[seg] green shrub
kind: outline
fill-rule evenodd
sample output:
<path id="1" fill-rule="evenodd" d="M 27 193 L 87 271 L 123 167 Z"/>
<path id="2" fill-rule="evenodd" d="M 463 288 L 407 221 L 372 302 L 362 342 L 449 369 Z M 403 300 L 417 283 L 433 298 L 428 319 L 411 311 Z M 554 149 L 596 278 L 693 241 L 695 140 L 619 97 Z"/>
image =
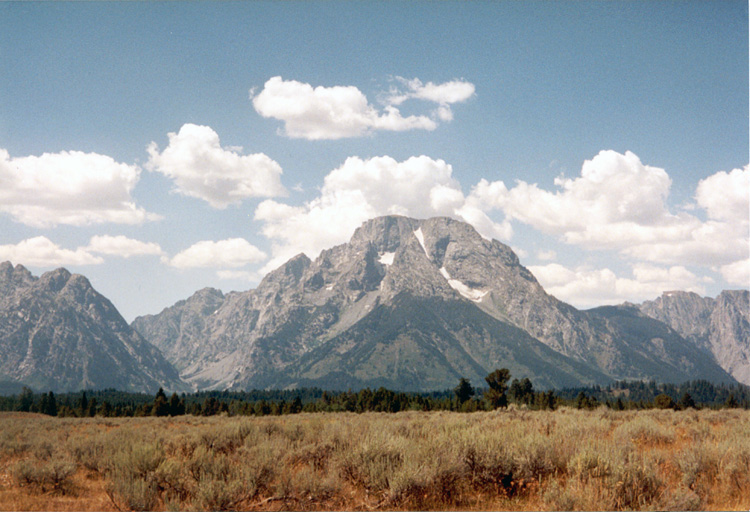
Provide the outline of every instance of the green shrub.
<path id="1" fill-rule="evenodd" d="M 42 465 L 36 464 L 28 460 L 24 460 L 15 464 L 11 469 L 11 474 L 19 486 L 25 487 L 29 487 L 36 491 L 43 492 L 51 492 L 63 494 L 70 493 L 73 488 L 71 478 L 77 469 L 74 463 L 54 460 Z"/>

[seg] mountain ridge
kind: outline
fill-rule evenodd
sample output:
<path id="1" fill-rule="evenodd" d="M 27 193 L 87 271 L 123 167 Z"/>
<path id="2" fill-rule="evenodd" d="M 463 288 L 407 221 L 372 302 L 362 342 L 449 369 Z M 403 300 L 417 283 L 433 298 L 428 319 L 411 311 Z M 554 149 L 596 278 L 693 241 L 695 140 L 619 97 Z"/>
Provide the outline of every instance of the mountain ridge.
<path id="1" fill-rule="evenodd" d="M 740 382 L 750 385 L 750 290 L 724 290 L 716 298 L 702 297 L 693 292 L 675 291 L 665 292 L 655 300 L 645 302 L 637 306 L 642 312 L 669 325 L 706 354 L 713 358 L 718 364 Z"/>
<path id="2" fill-rule="evenodd" d="M 0 264 L 0 379 L 15 381 L 37 389 L 48 389 L 58 391 L 72 391 L 81 389 L 114 387 L 130 391 L 154 391 L 160 387 L 180 391 L 186 389 L 176 371 L 160 352 L 130 327 L 109 300 L 94 290 L 87 278 L 79 274 L 73 274 L 62 268 L 47 272 L 37 278 L 22 266 L 5 262 Z"/>
<path id="3" fill-rule="evenodd" d="M 542 343 L 568 362 L 561 367 L 572 369 L 573 363 L 586 365 L 589 375 L 576 374 L 580 382 L 606 383 L 612 380 L 658 378 L 665 375 L 674 380 L 688 380 L 697 373 L 716 381 L 734 381 L 719 365 L 706 360 L 673 329 L 659 323 L 659 337 L 644 336 L 642 324 L 657 325 L 645 313 L 612 309 L 606 316 L 600 311 L 581 311 L 547 294 L 507 245 L 481 237 L 470 225 L 448 218 L 415 219 L 398 216 L 384 216 L 366 222 L 355 231 L 349 242 L 322 251 L 314 261 L 301 254 L 267 275 L 254 290 L 230 293 L 212 314 L 190 322 L 203 322 L 203 333 L 185 331 L 170 339 L 155 336 L 161 321 L 159 315 L 137 318 L 131 325 L 167 353 L 174 347 L 201 343 L 209 349 L 198 360 L 182 354 L 175 364 L 183 369 L 182 377 L 198 386 L 217 387 L 278 385 L 293 386 L 309 381 L 304 369 L 294 365 L 316 360 L 315 369 L 325 368 L 339 382 L 360 382 L 367 368 L 356 366 L 337 369 L 332 360 L 352 361 L 366 324 L 373 321 L 373 311 L 392 311 L 395 298 L 408 302 L 438 300 L 452 305 L 447 309 L 465 318 L 472 307 L 488 316 L 496 326 L 488 330 L 514 332 L 530 340 L 524 348 L 515 345 L 514 354 L 491 360 L 471 357 L 485 371 L 511 364 L 529 344 Z M 417 315 L 391 343 L 407 343 L 415 351 L 429 331 L 432 343 L 441 344 L 443 352 L 483 342 L 480 332 L 463 339 L 460 326 L 440 330 L 437 319 L 415 326 L 424 315 Z M 529 378 L 555 383 L 539 370 L 545 366 L 542 359 L 527 368 Z M 432 375 L 423 367 L 421 381 L 433 382 L 437 373 L 444 375 L 439 387 L 449 386 L 447 366 Z M 659 363 L 646 372 L 630 361 L 656 357 Z M 368 364 L 386 366 L 388 347 L 383 346 L 381 359 Z M 515 342 L 494 337 L 491 342 L 508 349 Z M 314 373 L 317 384 L 325 384 L 325 375 Z M 382 378 L 400 388 L 407 382 Z M 477 384 L 482 383 L 477 371 L 471 377 Z"/>

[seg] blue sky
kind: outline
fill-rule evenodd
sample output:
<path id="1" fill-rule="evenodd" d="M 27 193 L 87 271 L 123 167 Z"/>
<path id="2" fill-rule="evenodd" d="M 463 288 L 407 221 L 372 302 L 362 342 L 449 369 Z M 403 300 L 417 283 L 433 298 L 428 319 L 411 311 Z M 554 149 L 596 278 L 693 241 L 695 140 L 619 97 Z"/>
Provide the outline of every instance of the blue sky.
<path id="1" fill-rule="evenodd" d="M 227 291 L 253 288 L 264 273 L 303 250 L 313 258 L 320 249 L 348 240 L 354 228 L 369 217 L 394 212 L 420 217 L 448 215 L 471 222 L 484 235 L 510 244 L 549 292 L 579 307 L 650 299 L 669 289 L 688 289 L 714 297 L 721 289 L 750 287 L 748 200 L 748 2 L 310 2 L 2 2 L 0 10 L 0 259 L 26 265 L 36 274 L 60 266 L 86 275 L 130 320 L 137 315 L 156 312 L 206 285 Z"/>

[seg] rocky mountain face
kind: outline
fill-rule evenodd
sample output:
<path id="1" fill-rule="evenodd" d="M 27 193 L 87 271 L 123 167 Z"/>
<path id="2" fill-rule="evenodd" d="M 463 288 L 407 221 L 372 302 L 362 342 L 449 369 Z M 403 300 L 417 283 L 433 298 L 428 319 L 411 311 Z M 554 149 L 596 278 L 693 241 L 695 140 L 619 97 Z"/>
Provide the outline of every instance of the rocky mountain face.
<path id="1" fill-rule="evenodd" d="M 662 381 L 686 381 L 698 375 L 713 381 L 733 381 L 730 376 L 674 330 L 631 306 L 580 311 L 548 295 L 509 247 L 497 241 L 483 239 L 470 225 L 447 218 L 420 220 L 390 215 L 368 221 L 355 232 L 350 242 L 322 252 L 315 262 L 301 254 L 267 275 L 255 290 L 224 295 L 214 290 L 203 290 L 159 314 L 136 319 L 132 326 L 169 356 L 185 380 L 199 388 L 320 386 L 341 388 L 384 385 L 395 389 L 438 389 L 453 386 L 459 377 L 468 377 L 477 385 L 494 368 L 507 367 L 515 377 L 528 377 L 541 388 L 608 382 L 613 379 L 654 379 Z"/>
<path id="2" fill-rule="evenodd" d="M 177 372 L 159 351 L 132 329 L 108 300 L 94 290 L 86 278 L 63 269 L 48 272 L 37 278 L 22 266 L 5 262 L 0 264 L 0 380 L 23 384 L 38 390 L 71 391 L 94 388 L 113 388 L 132 391 L 154 392 L 160 387 L 178 391 L 186 389 Z"/>
<path id="3" fill-rule="evenodd" d="M 708 354 L 725 370 L 740 382 L 750 385 L 750 292 L 746 290 L 726 290 L 714 299 L 700 296 L 691 292 L 674 291 L 666 292 L 656 300 L 645 302 L 638 307 L 645 314 L 669 325 L 689 341 Z"/>

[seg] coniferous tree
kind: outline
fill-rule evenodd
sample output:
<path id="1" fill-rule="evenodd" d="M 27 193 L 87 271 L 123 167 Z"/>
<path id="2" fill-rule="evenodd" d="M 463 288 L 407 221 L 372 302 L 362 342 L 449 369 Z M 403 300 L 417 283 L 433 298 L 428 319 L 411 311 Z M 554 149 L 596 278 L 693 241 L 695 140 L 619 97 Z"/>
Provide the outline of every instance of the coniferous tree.
<path id="1" fill-rule="evenodd" d="M 173 393 L 169 400 L 169 408 L 168 406 L 170 416 L 179 416 L 185 414 L 185 404 L 183 400 L 176 394 L 178 393 Z"/>
<path id="2" fill-rule="evenodd" d="M 484 397 L 493 409 L 507 406 L 507 399 L 506 392 L 508 388 L 507 383 L 510 378 L 510 371 L 504 368 L 495 370 L 485 377 L 485 379 L 490 389 L 484 393 Z"/>
<path id="3" fill-rule="evenodd" d="M 533 398 L 534 393 L 531 381 L 527 377 L 520 380 L 514 379 L 509 389 L 508 393 L 513 401 L 522 404 L 530 404 Z"/>
<path id="4" fill-rule="evenodd" d="M 82 395 L 79 404 L 79 415 L 83 417 L 87 415 L 89 407 L 88 400 L 85 390 L 84 392 L 83 390 Z"/>
<path id="5" fill-rule="evenodd" d="M 689 392 L 685 391 L 680 400 L 679 403 L 680 408 L 685 409 L 691 408 L 695 408 L 696 405 L 692 397 Z"/>
<path id="6" fill-rule="evenodd" d="M 96 415 L 97 411 L 97 405 L 98 407 L 97 401 L 95 397 L 92 397 L 90 401 L 89 400 L 88 408 L 84 415 L 89 417 L 93 417 Z"/>
<path id="7" fill-rule="evenodd" d="M 654 402 L 655 407 L 660 409 L 664 409 L 675 408 L 676 405 L 672 398 L 666 394 L 662 393 L 655 397 Z"/>
<path id="8" fill-rule="evenodd" d="M 454 390 L 459 406 L 460 406 L 470 399 L 475 393 L 474 389 L 467 378 L 461 378 L 458 385 Z"/>
<path id="9" fill-rule="evenodd" d="M 51 391 L 49 391 L 47 401 L 47 408 L 45 413 L 51 416 L 58 416 L 58 411 L 56 399 L 54 393 Z"/>
<path id="10" fill-rule="evenodd" d="M 18 398 L 17 410 L 21 412 L 30 412 L 33 405 L 33 391 L 29 388 L 24 386 Z"/>
<path id="11" fill-rule="evenodd" d="M 735 408 L 739 407 L 739 405 L 734 395 L 734 393 L 730 393 L 724 405 L 728 408 Z"/>

